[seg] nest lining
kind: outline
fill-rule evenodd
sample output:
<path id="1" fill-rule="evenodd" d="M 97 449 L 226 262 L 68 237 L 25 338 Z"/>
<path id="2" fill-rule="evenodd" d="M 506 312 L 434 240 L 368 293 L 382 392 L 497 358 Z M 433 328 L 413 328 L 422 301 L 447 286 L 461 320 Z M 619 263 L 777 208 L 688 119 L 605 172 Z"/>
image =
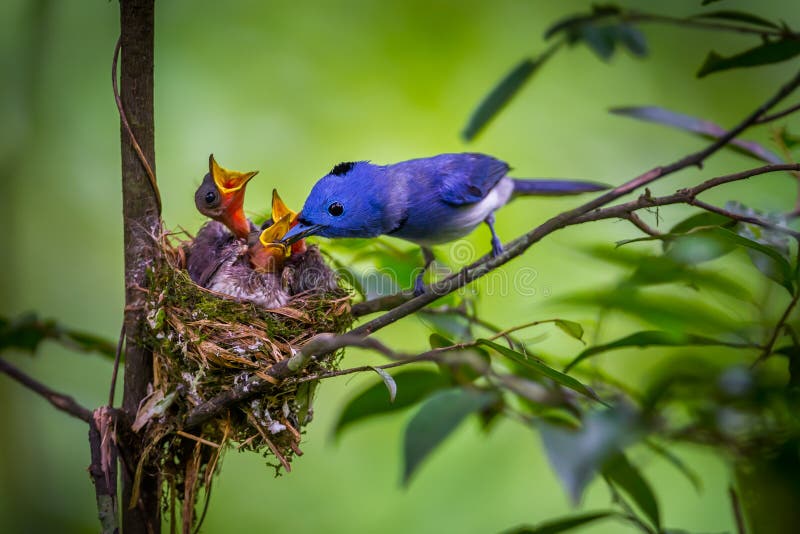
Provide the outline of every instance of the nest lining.
<path id="1" fill-rule="evenodd" d="M 181 429 L 181 422 L 192 409 L 235 386 L 241 386 L 256 377 L 273 382 L 266 372 L 273 364 L 292 356 L 294 350 L 314 335 L 324 332 L 343 333 L 352 323 L 349 292 L 341 288 L 325 288 L 296 295 L 284 307 L 268 310 L 251 303 L 227 298 L 196 285 L 184 268 L 185 244 L 175 246 L 167 242 L 162 245 L 164 259 L 150 274 L 147 313 L 149 328 L 144 342 L 154 353 L 154 376 L 152 393 L 140 406 L 135 430 L 146 432 L 146 451 L 136 473 L 140 476 L 143 463 L 157 467 L 166 483 L 173 507 L 176 497 L 181 500 L 184 527 L 193 523 L 194 504 L 200 487 L 209 487 L 223 451 L 234 444 L 237 449 L 261 453 L 275 469 L 289 471 L 293 457 L 302 453 L 299 447 L 304 426 L 311 421 L 315 382 L 277 384 L 269 393 L 248 399 L 193 429 Z M 306 376 L 336 369 L 340 354 L 332 354 L 312 361 L 298 376 Z M 306 254 L 320 253 L 312 247 Z"/>

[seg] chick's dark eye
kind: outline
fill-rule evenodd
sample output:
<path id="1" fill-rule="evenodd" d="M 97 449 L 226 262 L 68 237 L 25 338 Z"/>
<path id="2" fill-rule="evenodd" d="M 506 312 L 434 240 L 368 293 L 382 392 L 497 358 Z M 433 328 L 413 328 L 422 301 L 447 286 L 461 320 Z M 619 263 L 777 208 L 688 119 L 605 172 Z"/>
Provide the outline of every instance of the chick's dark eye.
<path id="1" fill-rule="evenodd" d="M 205 201 L 207 204 L 211 204 L 216 201 L 217 197 L 217 195 L 214 191 L 210 191 L 206 193 L 205 197 Z"/>
<path id="2" fill-rule="evenodd" d="M 343 214 L 344 209 L 342 204 L 338 202 L 334 202 L 330 204 L 328 208 L 328 212 L 333 216 L 339 216 Z"/>

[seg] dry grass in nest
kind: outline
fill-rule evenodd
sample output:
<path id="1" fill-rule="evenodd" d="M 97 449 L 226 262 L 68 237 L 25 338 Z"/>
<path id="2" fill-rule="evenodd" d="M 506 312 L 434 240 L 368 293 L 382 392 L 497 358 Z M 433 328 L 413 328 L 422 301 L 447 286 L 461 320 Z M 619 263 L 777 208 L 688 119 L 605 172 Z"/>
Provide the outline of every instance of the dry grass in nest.
<path id="1" fill-rule="evenodd" d="M 296 296 L 283 308 L 267 310 L 250 303 L 223 297 L 196 285 L 183 267 L 184 244 L 165 243 L 162 247 L 164 260 L 152 273 L 147 308 L 149 327 L 145 342 L 154 351 L 154 376 L 152 392 L 140 407 L 134 429 L 147 435 L 145 456 L 137 471 L 137 479 L 145 464 L 159 469 L 168 490 L 166 496 L 174 515 L 176 499 L 181 501 L 184 531 L 194 523 L 194 507 L 200 487 L 208 489 L 223 452 L 230 447 L 262 453 L 276 469 L 290 471 L 292 458 L 301 454 L 300 444 L 303 428 L 311 419 L 315 382 L 278 384 L 267 394 L 250 398 L 196 428 L 183 429 L 181 424 L 186 414 L 199 405 L 235 386 L 240 386 L 255 377 L 275 382 L 265 373 L 273 364 L 287 358 L 310 337 L 323 332 L 342 333 L 352 324 L 349 295 L 344 289 Z M 305 376 L 335 369 L 339 359 L 336 353 L 313 360 L 298 376 Z"/>

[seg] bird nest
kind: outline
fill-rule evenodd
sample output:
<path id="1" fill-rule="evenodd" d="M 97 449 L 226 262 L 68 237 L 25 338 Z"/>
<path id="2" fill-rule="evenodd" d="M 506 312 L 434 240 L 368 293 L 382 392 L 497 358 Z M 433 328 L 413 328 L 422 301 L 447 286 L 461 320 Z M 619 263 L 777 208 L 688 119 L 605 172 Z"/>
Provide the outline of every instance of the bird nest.
<path id="1" fill-rule="evenodd" d="M 207 290 L 194 283 L 185 268 L 190 242 L 163 244 L 163 261 L 152 271 L 146 307 L 149 326 L 145 339 L 154 356 L 152 391 L 142 403 L 133 426 L 134 431 L 146 433 L 148 444 L 137 470 L 137 479 L 143 469 L 158 468 L 174 507 L 176 498 L 181 501 L 184 527 L 193 523 L 194 504 L 201 487 L 209 488 L 223 451 L 230 448 L 263 454 L 279 474 L 281 468 L 288 472 L 294 456 L 302 454 L 300 445 L 303 429 L 311 420 L 313 395 L 316 382 L 297 380 L 336 369 L 340 354 L 332 354 L 314 359 L 291 380 L 280 382 L 269 376 L 268 371 L 276 363 L 288 358 L 312 336 L 322 332 L 342 333 L 352 324 L 349 293 L 338 285 L 334 273 L 325 265 L 317 248 L 312 246 L 305 253 L 318 270 L 320 265 L 328 271 L 332 285 L 294 295 L 284 307 L 268 309 Z M 257 378 L 273 383 L 270 390 L 233 405 L 193 428 L 184 427 L 185 418 L 192 410 L 214 398 L 247 384 Z"/>

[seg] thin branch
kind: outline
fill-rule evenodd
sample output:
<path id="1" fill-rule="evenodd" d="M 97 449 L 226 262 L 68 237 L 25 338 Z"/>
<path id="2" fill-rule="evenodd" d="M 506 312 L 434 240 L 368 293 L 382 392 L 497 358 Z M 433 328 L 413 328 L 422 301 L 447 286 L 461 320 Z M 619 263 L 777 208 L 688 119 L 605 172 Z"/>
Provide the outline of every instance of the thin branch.
<path id="1" fill-rule="evenodd" d="M 772 331 L 769 339 L 759 357 L 751 364 L 751 369 L 768 358 L 771 354 L 783 328 L 795 307 L 800 299 L 800 290 L 796 290 L 795 294 L 786 308 L 775 327 Z"/>
<path id="2" fill-rule="evenodd" d="M 634 212 L 630 212 L 624 217 L 643 232 L 651 236 L 657 237 L 663 234 L 656 230 L 646 223 Z"/>
<path id="3" fill-rule="evenodd" d="M 62 411 L 87 423 L 90 423 L 92 419 L 92 412 L 75 401 L 72 397 L 53 390 L 24 373 L 0 357 L 0 372 L 4 373 L 22 385 L 43 397 L 57 409 Z"/>
<path id="4" fill-rule="evenodd" d="M 553 217 L 524 235 L 507 244 L 503 253 L 496 256 L 486 256 L 445 279 L 424 287 L 423 294 L 406 300 L 386 313 L 357 327 L 342 336 L 327 335 L 314 337 L 295 355 L 272 366 L 266 373 L 272 378 L 282 380 L 294 375 L 315 357 L 321 356 L 348 344 L 339 342 L 337 338 L 348 340 L 355 338 L 366 338 L 376 331 L 411 314 L 446 295 L 459 289 L 519 256 L 544 237 L 560 229 L 573 224 L 587 214 L 661 178 L 691 166 L 701 167 L 704 161 L 753 124 L 759 118 L 790 94 L 800 85 L 800 71 L 771 97 L 734 127 L 703 149 L 688 155 L 668 165 L 654 168 L 580 206 Z M 191 427 L 219 414 L 238 402 L 254 395 L 268 391 L 274 386 L 269 380 L 253 379 L 242 385 L 228 390 L 192 410 L 185 420 L 185 427 Z M 760 174 L 767 171 L 753 173 Z"/>
<path id="5" fill-rule="evenodd" d="M 774 121 L 789 115 L 799 110 L 800 110 L 800 102 L 783 110 L 769 115 L 765 115 L 756 121 L 755 124 L 763 124 Z"/>

